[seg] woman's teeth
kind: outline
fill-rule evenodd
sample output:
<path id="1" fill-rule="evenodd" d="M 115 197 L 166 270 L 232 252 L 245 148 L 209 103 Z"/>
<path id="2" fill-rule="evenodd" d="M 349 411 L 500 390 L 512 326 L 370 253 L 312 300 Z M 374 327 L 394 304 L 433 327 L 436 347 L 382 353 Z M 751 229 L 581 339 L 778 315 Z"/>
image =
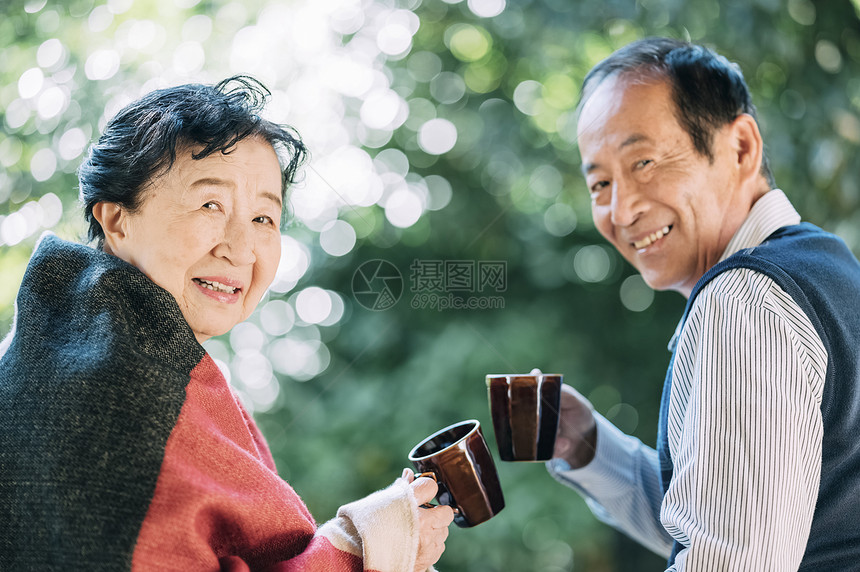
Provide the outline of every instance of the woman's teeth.
<path id="1" fill-rule="evenodd" d="M 633 243 L 634 248 L 638 250 L 639 249 L 645 248 L 666 235 L 670 232 L 671 228 L 670 226 L 664 226 L 663 228 L 640 240 Z"/>
<path id="2" fill-rule="evenodd" d="M 195 278 L 194 280 L 198 283 L 204 287 L 217 292 L 228 293 L 235 293 L 236 288 L 228 286 L 218 282 L 213 281 L 209 281 L 201 279 Z"/>

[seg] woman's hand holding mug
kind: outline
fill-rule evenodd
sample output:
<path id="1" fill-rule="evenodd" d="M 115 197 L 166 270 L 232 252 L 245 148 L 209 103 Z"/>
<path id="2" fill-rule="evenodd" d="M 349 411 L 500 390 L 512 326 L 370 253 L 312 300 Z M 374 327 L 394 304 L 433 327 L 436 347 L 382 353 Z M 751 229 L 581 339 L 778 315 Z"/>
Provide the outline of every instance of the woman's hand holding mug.
<path id="1" fill-rule="evenodd" d="M 449 505 L 439 505 L 433 506 L 429 504 L 438 492 L 438 486 L 434 479 L 426 477 L 415 478 L 414 473 L 409 469 L 404 469 L 402 477 L 411 484 L 414 496 L 419 506 L 419 545 L 414 572 L 421 572 L 425 571 L 438 561 L 445 549 L 444 543 L 448 535 L 448 526 L 453 522 L 454 512 Z"/>

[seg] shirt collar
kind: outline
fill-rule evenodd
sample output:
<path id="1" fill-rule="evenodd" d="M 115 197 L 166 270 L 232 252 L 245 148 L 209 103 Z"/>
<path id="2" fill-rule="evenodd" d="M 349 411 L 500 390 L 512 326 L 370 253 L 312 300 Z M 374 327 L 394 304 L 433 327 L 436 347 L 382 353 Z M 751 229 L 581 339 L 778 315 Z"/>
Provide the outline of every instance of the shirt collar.
<path id="1" fill-rule="evenodd" d="M 744 221 L 730 240 L 719 261 L 723 260 L 741 250 L 757 246 L 766 240 L 773 232 L 782 227 L 799 224 L 802 219 L 781 189 L 772 189 L 765 194 L 756 201 Z M 669 352 L 674 351 L 683 323 L 683 318 L 677 327 L 668 345 Z"/>
<path id="2" fill-rule="evenodd" d="M 778 229 L 787 226 L 799 224 L 801 218 L 781 189 L 773 189 L 762 196 L 755 202 L 746 218 L 731 239 L 721 257 L 720 261 L 743 249 L 757 246 Z"/>

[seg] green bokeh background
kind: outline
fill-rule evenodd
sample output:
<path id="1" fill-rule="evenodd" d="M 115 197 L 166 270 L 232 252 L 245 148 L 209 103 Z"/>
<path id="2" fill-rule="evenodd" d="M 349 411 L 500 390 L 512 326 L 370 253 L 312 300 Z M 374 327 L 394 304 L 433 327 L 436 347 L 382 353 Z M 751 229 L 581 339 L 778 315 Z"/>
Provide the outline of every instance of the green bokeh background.
<path id="1" fill-rule="evenodd" d="M 860 139 L 860 6 L 851 1 L 510 0 L 499 15 L 485 16 L 505 2 L 420 0 L 318 2 L 94 0 L 6 0 L 0 16 L 0 333 L 11 329 L 14 296 L 35 241 L 45 227 L 70 240 L 83 235 L 74 171 L 82 157 L 63 135 L 76 128 L 89 140 L 97 135 L 111 109 L 157 85 L 216 80 L 245 70 L 260 76 L 275 93 L 299 102 L 299 92 L 316 94 L 318 63 L 298 47 L 295 53 L 268 51 L 237 59 L 234 43 L 250 25 L 260 35 L 296 32 L 312 10 L 326 26 L 308 31 L 305 46 L 323 37 L 329 50 L 354 49 L 402 101 L 408 114 L 391 129 L 362 128 L 362 93 L 342 90 L 325 101 L 338 111 L 328 125 L 291 104 L 281 116 L 308 138 L 313 158 L 306 171 L 306 189 L 337 167 L 321 167 L 333 147 L 321 136 L 337 122 L 347 143 L 376 159 L 375 170 L 397 172 L 409 182 L 448 181 L 451 201 L 402 229 L 386 219 L 384 197 L 365 207 L 340 203 L 334 216 L 351 224 L 358 238 L 347 254 L 333 256 L 321 247 L 319 225 L 295 217 L 284 232 L 311 260 L 294 288 L 270 294 L 260 306 L 296 308 L 298 292 L 313 286 L 335 293 L 344 306 L 342 318 L 327 326 L 297 318 L 288 332 L 256 313 L 247 327 L 207 344 L 248 402 L 269 441 L 279 469 L 321 522 L 333 516 L 339 506 L 388 484 L 406 464 L 406 454 L 420 438 L 459 419 L 478 418 L 493 449 L 484 374 L 541 369 L 560 373 L 621 427 L 653 446 L 668 343 L 684 303 L 675 293 L 651 293 L 593 229 L 579 163 L 573 112 L 584 73 L 613 50 L 644 35 L 668 35 L 707 44 L 740 65 L 753 91 L 775 176 L 804 218 L 842 236 L 855 252 L 860 252 L 860 169 L 856 156 Z M 663 561 L 595 520 L 579 496 L 552 480 L 540 464 L 498 464 L 508 506 L 498 517 L 473 529 L 452 529 L 439 570 L 454 571 L 662 570 Z M 501 296 L 503 308 L 443 311 L 414 307 L 414 261 L 504 262 L 506 285 L 502 291 L 468 289 L 451 294 L 461 299 Z M 402 298 L 389 310 L 367 310 L 352 295 L 355 270 L 372 259 L 392 263 L 402 276 Z M 292 374 L 270 367 L 263 384 L 248 383 L 247 356 L 277 362 L 271 352 L 292 348 L 312 351 L 325 370 Z M 39 48 L 53 38 L 61 41 L 64 54 L 42 70 L 42 91 L 55 84 L 64 93 L 60 112 L 30 92 L 22 74 L 39 66 Z M 395 55 L 360 46 L 391 21 L 418 23 L 407 48 Z M 457 145 L 439 156 L 424 151 L 419 134 L 422 123 L 433 118 L 444 118 L 457 127 Z M 118 56 L 99 71 L 86 72 L 97 49 L 112 49 Z M 159 30 L 147 45 L 134 45 L 133 25 Z M 45 148 L 52 150 L 56 168 L 45 173 Z M 41 215 L 22 215 L 39 203 Z"/>

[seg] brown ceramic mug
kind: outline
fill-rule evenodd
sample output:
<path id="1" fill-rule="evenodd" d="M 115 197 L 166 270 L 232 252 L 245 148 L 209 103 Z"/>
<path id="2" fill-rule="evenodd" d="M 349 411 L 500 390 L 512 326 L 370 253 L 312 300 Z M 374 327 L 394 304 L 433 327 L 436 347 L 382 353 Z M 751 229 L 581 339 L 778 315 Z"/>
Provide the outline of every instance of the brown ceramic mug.
<path id="1" fill-rule="evenodd" d="M 461 527 L 471 527 L 490 519 L 504 508 L 504 500 L 495 465 L 481 431 L 479 421 L 467 420 L 446 427 L 429 436 L 414 447 L 408 457 L 418 473 L 432 473 L 439 488 L 436 498 L 439 503 L 449 505 L 455 509 L 454 522 Z"/>
<path id="2" fill-rule="evenodd" d="M 562 374 L 514 374 L 492 374 L 486 376 L 491 414 L 500 457 L 503 461 L 546 461 L 552 457 L 559 421 L 559 415 Z"/>

